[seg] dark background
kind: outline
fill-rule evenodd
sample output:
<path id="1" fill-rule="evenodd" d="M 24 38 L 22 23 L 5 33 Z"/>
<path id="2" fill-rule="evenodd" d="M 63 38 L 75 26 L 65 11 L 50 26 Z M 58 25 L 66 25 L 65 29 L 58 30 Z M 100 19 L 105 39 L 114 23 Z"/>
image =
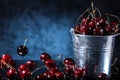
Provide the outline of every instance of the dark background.
<path id="1" fill-rule="evenodd" d="M 63 54 L 63 56 L 68 57 L 73 57 L 72 39 L 71 36 L 70 32 L 70 28 L 74 27 L 74 26 L 79 15 L 85 10 L 89 7 L 92 0 L 0 0 L 0 56 L 5 53 L 10 53 L 8 54 L 12 55 L 13 59 L 21 60 L 25 60 L 30 59 L 39 60 L 39 55 L 43 52 L 47 52 L 54 58 L 56 58 L 59 54 Z M 100 9 L 103 14 L 105 13 L 109 13 L 117 15 L 119 18 L 120 16 L 120 1 L 118 0 L 93 0 L 96 7 Z M 29 49 L 29 53 L 26 56 L 22 57 L 18 55 L 16 50 L 17 48 L 17 46 L 22 45 L 24 41 L 27 37 L 29 39 L 26 45 Z M 116 41 L 115 45 L 114 56 L 120 56 L 119 53 L 120 55 L 120 36 L 118 36 L 117 38 L 116 36 Z"/>

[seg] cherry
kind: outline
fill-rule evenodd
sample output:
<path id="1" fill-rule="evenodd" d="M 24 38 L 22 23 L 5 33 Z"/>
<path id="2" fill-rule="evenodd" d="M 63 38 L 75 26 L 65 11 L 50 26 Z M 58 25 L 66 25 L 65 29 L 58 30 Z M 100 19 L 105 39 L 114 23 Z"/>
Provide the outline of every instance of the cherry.
<path id="1" fill-rule="evenodd" d="M 29 78 L 31 74 L 30 73 L 28 70 L 24 70 L 20 71 L 20 77 L 23 79 Z"/>
<path id="2" fill-rule="evenodd" d="M 49 69 L 49 71 L 53 73 L 58 72 L 58 67 L 55 66 L 55 67 Z"/>
<path id="3" fill-rule="evenodd" d="M 93 34 L 96 35 L 103 35 L 104 33 L 104 29 L 101 27 L 95 27 L 97 28 L 93 29 Z"/>
<path id="4" fill-rule="evenodd" d="M 43 74 L 38 75 L 35 79 L 36 80 L 47 80 L 46 76 Z"/>
<path id="5" fill-rule="evenodd" d="M 30 71 L 34 69 L 36 65 L 36 63 L 32 60 L 30 60 L 26 62 L 26 65 Z"/>
<path id="6" fill-rule="evenodd" d="M 90 22 L 89 25 L 90 27 L 95 28 L 96 26 L 96 24 L 94 20 Z"/>
<path id="7" fill-rule="evenodd" d="M 28 52 L 28 48 L 25 46 L 28 39 L 25 39 L 24 44 L 25 45 L 22 45 L 18 46 L 17 51 L 17 53 L 21 56 L 25 56 Z"/>
<path id="8" fill-rule="evenodd" d="M 72 68 L 66 67 L 64 71 L 66 75 L 68 75 L 73 76 L 74 72 Z"/>
<path id="9" fill-rule="evenodd" d="M 89 19 L 85 18 L 83 18 L 81 24 L 83 26 L 89 25 L 87 24 L 90 22 Z"/>
<path id="10" fill-rule="evenodd" d="M 56 64 L 54 60 L 50 59 L 49 59 L 45 61 L 45 64 L 48 69 L 53 68 L 57 65 Z"/>
<path id="11" fill-rule="evenodd" d="M 44 62 L 49 59 L 51 59 L 51 56 L 47 53 L 43 53 L 40 55 L 40 60 L 41 58 L 42 62 Z"/>
<path id="12" fill-rule="evenodd" d="M 1 58 L 1 60 L 2 60 L 7 63 L 8 63 L 11 58 L 12 60 L 12 57 L 8 54 L 3 54 Z"/>
<path id="13" fill-rule="evenodd" d="M 71 58 L 65 58 L 64 63 L 65 66 L 68 67 L 71 65 L 74 65 L 75 63 L 75 61 Z"/>
<path id="14" fill-rule="evenodd" d="M 56 80 L 56 78 L 55 73 L 48 72 L 47 74 L 47 78 L 51 80 L 52 78 L 52 80 Z"/>
<path id="15" fill-rule="evenodd" d="M 111 22 L 110 24 L 110 28 L 111 27 L 113 32 L 116 32 L 114 31 L 118 29 L 119 31 L 118 25 L 119 24 L 115 22 Z"/>
<path id="16" fill-rule="evenodd" d="M 86 35 L 90 34 L 91 30 L 91 27 L 87 26 L 84 26 L 80 27 L 80 34 Z"/>
<path id="17" fill-rule="evenodd" d="M 104 27 L 106 26 L 108 22 L 104 19 L 102 17 L 98 22 L 97 20 L 97 24 L 96 22 L 97 26 Z"/>
<path id="18" fill-rule="evenodd" d="M 57 79 L 60 80 L 64 80 L 65 76 L 66 75 L 62 72 L 56 72 L 55 74 Z"/>
<path id="19" fill-rule="evenodd" d="M 98 76 L 98 80 L 108 80 L 108 75 L 104 73 L 100 73 Z"/>
<path id="20" fill-rule="evenodd" d="M 105 30 L 105 34 L 109 35 L 113 33 L 113 31 L 111 27 L 109 26 L 107 26 L 103 29 Z"/>
<path id="21" fill-rule="evenodd" d="M 28 52 L 28 48 L 26 46 L 20 45 L 22 46 L 18 46 L 17 51 L 20 56 L 25 56 Z"/>
<path id="22" fill-rule="evenodd" d="M 28 68 L 26 64 L 23 64 L 18 67 L 18 71 L 28 70 Z"/>
<path id="23" fill-rule="evenodd" d="M 77 78 L 81 78 L 84 77 L 86 72 L 85 73 L 85 69 L 80 68 L 76 68 L 74 72 L 74 76 Z"/>
<path id="24" fill-rule="evenodd" d="M 8 73 L 6 74 L 8 78 L 13 79 L 16 77 L 17 73 L 18 72 L 14 69 L 10 69 L 6 72 Z"/>

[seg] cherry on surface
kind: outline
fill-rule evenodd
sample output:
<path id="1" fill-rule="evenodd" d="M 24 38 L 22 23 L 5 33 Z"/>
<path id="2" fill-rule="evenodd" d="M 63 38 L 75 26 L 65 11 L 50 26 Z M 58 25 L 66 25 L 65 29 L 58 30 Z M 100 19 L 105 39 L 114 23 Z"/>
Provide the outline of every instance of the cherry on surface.
<path id="1" fill-rule="evenodd" d="M 56 64 L 54 60 L 50 59 L 49 59 L 45 61 L 45 65 L 48 69 L 53 68 L 57 65 Z"/>
<path id="2" fill-rule="evenodd" d="M 65 76 L 66 75 L 62 72 L 56 72 L 55 74 L 57 79 L 60 80 L 64 80 Z"/>
<path id="3" fill-rule="evenodd" d="M 6 74 L 8 78 L 13 79 L 17 76 L 17 71 L 14 69 L 9 69 Z"/>
<path id="4" fill-rule="evenodd" d="M 18 71 L 28 70 L 28 68 L 26 64 L 22 64 L 18 67 Z"/>
<path id="5" fill-rule="evenodd" d="M 84 77 L 86 73 L 85 70 L 85 69 L 80 68 L 76 68 L 74 71 L 74 75 L 76 78 L 80 78 Z"/>
<path id="6" fill-rule="evenodd" d="M 30 60 L 25 63 L 28 68 L 30 71 L 34 69 L 35 69 L 36 64 L 35 61 L 31 60 Z"/>
<path id="7" fill-rule="evenodd" d="M 64 65 L 67 67 L 71 66 L 69 65 L 74 65 L 75 63 L 75 61 L 71 58 L 65 58 L 64 61 Z"/>
<path id="8" fill-rule="evenodd" d="M 20 77 L 23 79 L 29 78 L 31 74 L 30 73 L 28 70 L 24 70 L 20 71 Z"/>
<path id="9" fill-rule="evenodd" d="M 40 57 L 41 61 L 44 62 L 49 59 L 51 59 L 51 56 L 47 53 L 45 52 L 41 54 Z"/>
<path id="10" fill-rule="evenodd" d="M 108 75 L 104 73 L 100 73 L 98 76 L 98 80 L 109 80 L 109 79 Z"/>
<path id="11" fill-rule="evenodd" d="M 8 63 L 11 58 L 12 60 L 12 57 L 8 54 L 3 54 L 1 58 L 1 60 L 2 60 L 7 63 Z"/>

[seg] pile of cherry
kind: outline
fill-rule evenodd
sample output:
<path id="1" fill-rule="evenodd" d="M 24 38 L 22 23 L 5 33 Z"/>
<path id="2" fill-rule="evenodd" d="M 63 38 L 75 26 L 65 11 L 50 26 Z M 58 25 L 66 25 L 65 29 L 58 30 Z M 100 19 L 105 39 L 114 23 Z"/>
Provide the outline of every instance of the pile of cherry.
<path id="1" fill-rule="evenodd" d="M 76 34 L 89 35 L 112 35 L 118 33 L 120 31 L 119 29 L 119 25 L 120 21 L 119 17 L 118 17 L 115 15 L 109 14 L 105 14 L 106 16 L 106 18 L 102 18 L 101 15 L 101 13 L 99 9 L 95 7 L 95 9 L 92 2 L 91 5 L 92 6 L 89 10 L 88 8 L 82 15 L 81 14 L 77 21 L 77 23 L 74 29 L 74 31 Z M 114 18 L 118 21 L 111 21 L 110 19 L 114 20 L 112 19 Z M 81 18 L 83 19 L 80 21 L 80 23 L 78 23 Z M 99 13 L 99 16 L 96 14 Z M 86 15 L 87 12 L 87 16 Z M 84 17 L 85 15 L 86 17 Z"/>
<path id="2" fill-rule="evenodd" d="M 25 61 L 27 62 L 20 65 L 16 68 L 16 63 L 9 54 L 3 54 L 1 58 L 0 59 L 0 70 L 4 70 L 6 71 L 6 75 L 9 80 L 73 80 L 73 78 L 77 80 L 81 80 L 80 79 L 85 77 L 86 71 L 86 69 L 85 68 L 81 68 L 75 65 L 75 61 L 71 58 L 65 58 L 63 62 L 64 66 L 64 70 L 63 71 L 59 70 L 58 66 L 56 65 L 56 61 L 55 59 L 54 61 L 48 53 L 42 53 L 40 56 L 41 61 L 45 64 L 44 65 L 40 67 L 40 66 L 37 68 L 35 68 L 36 64 L 36 62 L 32 60 Z M 41 69 L 43 68 L 44 66 L 47 70 L 43 73 L 38 74 L 40 75 L 36 75 L 36 77 L 33 77 L 33 72 L 34 74 L 36 70 Z M 99 75 L 98 76 L 98 80 L 107 80 L 108 76 L 106 74 L 102 73 Z M 5 80 L 2 78 L 2 74 L 0 74 L 0 79 L 1 79 Z"/>

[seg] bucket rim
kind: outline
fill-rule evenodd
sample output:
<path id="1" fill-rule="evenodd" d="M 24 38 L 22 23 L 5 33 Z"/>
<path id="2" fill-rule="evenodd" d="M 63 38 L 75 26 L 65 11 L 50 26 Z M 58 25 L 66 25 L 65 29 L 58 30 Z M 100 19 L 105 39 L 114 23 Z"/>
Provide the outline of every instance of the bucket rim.
<path id="1" fill-rule="evenodd" d="M 76 34 L 74 32 L 74 28 L 71 28 L 70 31 L 72 35 L 80 36 L 87 37 L 111 37 L 118 36 L 120 33 L 109 35 L 88 35 Z"/>

